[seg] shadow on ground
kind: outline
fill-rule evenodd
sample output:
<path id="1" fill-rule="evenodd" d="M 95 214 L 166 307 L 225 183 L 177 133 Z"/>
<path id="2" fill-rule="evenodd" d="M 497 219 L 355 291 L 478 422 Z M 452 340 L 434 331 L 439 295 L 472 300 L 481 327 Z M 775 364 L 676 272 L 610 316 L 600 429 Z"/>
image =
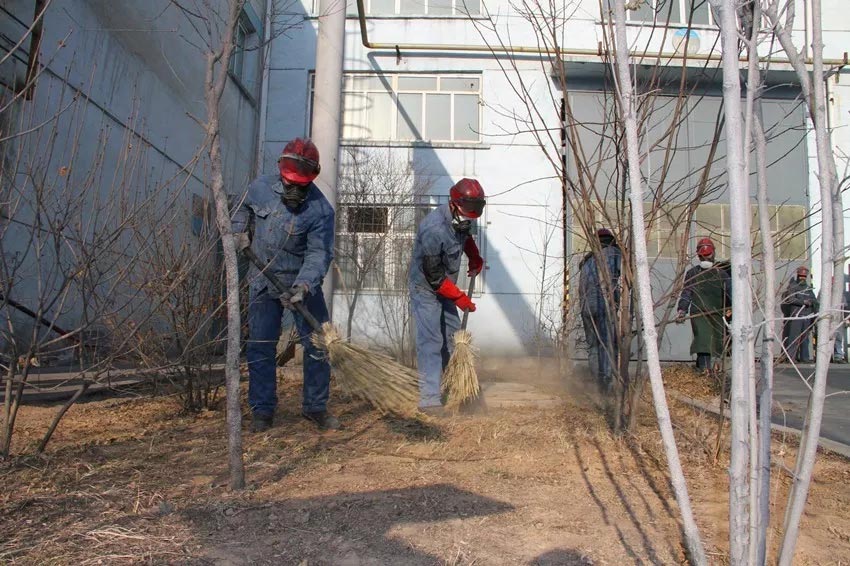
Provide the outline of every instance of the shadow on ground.
<path id="1" fill-rule="evenodd" d="M 593 561 L 588 557 L 579 551 L 566 549 L 555 549 L 541 555 L 531 562 L 531 566 L 593 566 Z"/>
<path id="2" fill-rule="evenodd" d="M 513 506 L 444 484 L 297 499 L 242 507 L 198 507 L 187 509 L 184 515 L 207 543 L 204 558 L 216 564 L 297 564 L 306 562 L 311 566 L 326 565 L 395 564 L 430 566 L 442 560 L 390 533 L 395 527 L 412 523 L 422 524 L 495 515 L 513 510 Z M 540 564 L 557 564 L 551 561 Z"/>

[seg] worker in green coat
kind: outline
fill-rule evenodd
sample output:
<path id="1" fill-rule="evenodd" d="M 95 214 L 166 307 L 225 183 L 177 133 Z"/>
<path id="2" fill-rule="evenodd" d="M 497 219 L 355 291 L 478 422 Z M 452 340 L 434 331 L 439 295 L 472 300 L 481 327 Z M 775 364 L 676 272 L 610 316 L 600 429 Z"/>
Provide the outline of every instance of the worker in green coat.
<path id="1" fill-rule="evenodd" d="M 683 289 L 678 304 L 677 322 L 682 322 L 690 315 L 693 334 L 691 353 L 697 355 L 696 364 L 697 369 L 708 371 L 713 369 L 712 361 L 717 361 L 724 353 L 724 340 L 725 316 L 731 315 L 731 279 L 729 273 L 715 263 L 715 246 L 710 238 L 703 238 L 698 241 L 696 248 L 699 264 L 688 270 L 685 276 Z"/>

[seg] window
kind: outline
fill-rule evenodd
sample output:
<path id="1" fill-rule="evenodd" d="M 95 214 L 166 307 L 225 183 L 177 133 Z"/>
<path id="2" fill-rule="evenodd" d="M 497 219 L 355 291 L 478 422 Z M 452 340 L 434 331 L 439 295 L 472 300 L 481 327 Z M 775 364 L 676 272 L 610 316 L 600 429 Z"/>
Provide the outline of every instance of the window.
<path id="1" fill-rule="evenodd" d="M 419 222 L 439 204 L 435 203 L 412 202 L 365 205 L 347 202 L 347 195 L 340 195 L 340 217 L 345 219 L 337 228 L 335 257 L 337 284 L 344 292 L 352 292 L 358 288 L 363 291 L 405 292 L 408 288 L 407 279 L 416 232 Z M 467 289 L 469 282 L 467 274 L 467 256 L 463 255 L 457 283 L 461 289 Z M 484 245 L 478 235 L 483 219 L 473 224 L 472 232 L 483 254 Z"/>
<path id="2" fill-rule="evenodd" d="M 768 209 L 771 220 L 772 233 L 776 249 L 777 259 L 785 261 L 798 260 L 806 257 L 808 246 L 807 242 L 806 207 L 797 205 L 770 205 Z M 695 238 L 710 237 L 716 244 L 718 258 L 728 259 L 731 253 L 730 244 L 730 204 L 704 204 L 697 207 L 696 216 L 696 226 L 693 234 Z M 758 206 L 753 202 L 751 223 L 753 254 L 753 258 L 759 258 L 763 252 L 763 245 L 758 222 Z"/>
<path id="3" fill-rule="evenodd" d="M 244 18 L 240 18 L 236 28 L 235 43 L 235 48 L 232 55 L 230 71 L 238 80 L 244 84 L 244 67 L 246 47 L 246 42 L 249 32 Z"/>
<path id="4" fill-rule="evenodd" d="M 261 26 L 258 17 L 249 4 L 246 3 L 237 23 L 234 38 L 234 50 L 231 57 L 229 68 L 229 74 L 239 87 L 250 97 L 254 97 L 257 84 L 260 51 L 259 30 Z"/>
<path id="5" fill-rule="evenodd" d="M 662 25 L 667 24 L 673 26 L 687 26 L 689 22 L 695 26 L 706 26 L 714 24 L 708 0 L 642 0 L 636 10 L 627 10 L 627 19 L 631 22 L 647 22 Z M 611 15 L 611 8 L 609 2 L 607 15 Z"/>
<path id="6" fill-rule="evenodd" d="M 454 17 L 477 16 L 481 14 L 481 0 L 363 0 L 366 17 L 375 16 L 382 17 L 391 16 L 412 17 L 419 16 Z M 348 16 L 357 16 L 357 0 L 348 0 L 347 11 Z"/>
<path id="7" fill-rule="evenodd" d="M 657 207 L 653 202 L 644 202 L 644 209 L 646 218 L 645 225 L 647 241 L 648 258 L 677 258 L 679 247 L 686 232 L 686 204 L 670 204 Z M 604 212 L 596 207 L 593 212 L 593 218 L 592 229 L 594 233 L 596 229 L 604 226 L 613 229 L 615 233 L 621 230 L 630 231 L 631 207 L 629 200 L 620 203 L 612 200 L 603 203 Z M 582 254 L 587 253 L 591 249 L 577 222 L 573 238 L 575 252 Z"/>
<path id="8" fill-rule="evenodd" d="M 420 141 L 474 143 L 480 142 L 480 102 L 481 76 L 398 74 L 352 75 L 345 76 L 344 94 L 343 138 L 347 140 L 396 141 Z"/>

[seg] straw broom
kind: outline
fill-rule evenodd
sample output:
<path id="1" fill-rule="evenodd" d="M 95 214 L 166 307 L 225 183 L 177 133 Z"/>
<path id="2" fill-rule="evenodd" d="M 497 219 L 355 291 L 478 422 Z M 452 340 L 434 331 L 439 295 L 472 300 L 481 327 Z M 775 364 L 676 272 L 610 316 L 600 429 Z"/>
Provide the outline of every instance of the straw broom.
<path id="1" fill-rule="evenodd" d="M 463 315 L 460 329 L 454 333 L 454 349 L 444 372 L 442 390 L 446 397 L 446 407 L 452 410 L 457 410 L 464 404 L 476 399 L 480 393 L 478 378 L 474 367 L 475 357 L 475 350 L 472 344 L 472 336 L 466 329 L 469 311 L 465 311 Z M 470 280 L 468 296 L 472 296 L 474 290 L 475 276 L 473 275 Z"/>
<path id="2" fill-rule="evenodd" d="M 419 397 L 418 373 L 414 370 L 402 365 L 385 355 L 376 353 L 343 340 L 337 329 L 330 323 L 320 324 L 300 302 L 292 304 L 292 308 L 300 314 L 314 330 L 312 340 L 315 345 L 328 353 L 329 362 L 342 389 L 349 394 L 370 403 L 383 413 L 393 413 L 401 415 L 411 415 L 415 413 Z M 289 296 L 289 290 L 273 275 L 267 271 L 266 267 L 250 248 L 246 248 L 243 253 L 275 286 L 282 296 Z"/>

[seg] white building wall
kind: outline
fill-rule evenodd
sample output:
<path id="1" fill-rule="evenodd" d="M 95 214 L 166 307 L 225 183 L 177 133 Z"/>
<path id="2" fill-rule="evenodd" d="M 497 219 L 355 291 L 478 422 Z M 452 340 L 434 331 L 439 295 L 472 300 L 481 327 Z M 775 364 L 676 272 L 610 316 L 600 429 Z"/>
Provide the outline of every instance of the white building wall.
<path id="1" fill-rule="evenodd" d="M 470 317 L 470 326 L 484 352 L 516 355 L 540 352 L 547 320 L 557 317 L 562 288 L 551 283 L 561 281 L 562 248 L 560 183 L 554 169 L 529 133 L 517 133 L 523 126 L 512 118 L 514 113 L 522 118 L 529 112 L 514 93 L 512 75 L 519 72 L 546 114 L 547 125 L 556 130 L 559 126 L 548 65 L 533 54 L 499 54 L 405 49 L 404 44 L 494 46 L 500 42 L 484 18 L 385 17 L 366 20 L 370 42 L 402 46 L 374 51 L 363 46 L 358 21 L 350 18 L 347 23 L 345 71 L 396 73 L 421 72 L 462 72 L 482 74 L 482 139 L 479 145 L 389 143 L 376 145 L 399 146 L 407 152 L 412 162 L 436 177 L 434 192 L 445 193 L 453 182 L 466 175 L 479 178 L 489 195 L 484 236 L 488 267 L 478 299 L 479 310 Z M 315 60 L 315 20 L 309 20 L 273 45 L 265 161 L 268 170 L 287 139 L 308 133 L 309 75 Z M 557 40 L 565 49 L 579 50 L 564 57 L 568 60 L 598 63 L 601 58 L 592 54 L 605 42 L 598 0 L 583 0 L 571 4 L 571 17 Z M 541 43 L 530 24 L 514 12 L 509 1 L 484 3 L 503 43 L 532 49 Z M 637 24 L 628 25 L 632 50 L 673 53 L 675 29 L 653 29 Z M 826 31 L 827 57 L 840 57 L 850 29 L 840 0 L 829 0 L 823 9 L 831 15 Z M 678 326 L 661 341 L 667 358 L 688 359 L 689 329 Z M 371 321 L 377 310 L 377 301 L 367 298 L 359 304 L 355 333 L 377 340 Z M 709 26 L 696 26 L 700 55 L 719 54 L 716 31 Z M 800 1 L 794 34 L 800 46 L 808 35 Z M 335 318 L 345 320 L 345 297 L 337 294 L 334 307 Z M 837 152 L 850 141 L 844 128 L 837 128 Z M 847 111 L 835 107 L 833 115 L 836 127 L 846 119 Z M 833 90 L 834 106 L 839 106 L 846 87 L 839 85 Z M 811 179 L 808 194 L 816 195 L 816 168 L 810 167 Z M 694 66 L 717 67 L 719 61 L 691 61 Z M 655 65 L 656 57 L 646 57 L 641 63 Z M 781 187 L 782 195 L 797 188 Z M 679 61 L 668 59 L 663 62 L 679 66 Z M 545 226 L 556 226 L 554 235 Z"/>

